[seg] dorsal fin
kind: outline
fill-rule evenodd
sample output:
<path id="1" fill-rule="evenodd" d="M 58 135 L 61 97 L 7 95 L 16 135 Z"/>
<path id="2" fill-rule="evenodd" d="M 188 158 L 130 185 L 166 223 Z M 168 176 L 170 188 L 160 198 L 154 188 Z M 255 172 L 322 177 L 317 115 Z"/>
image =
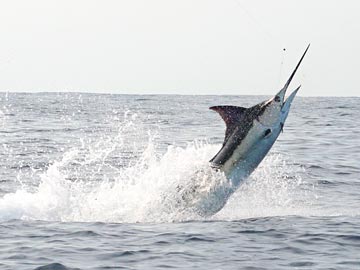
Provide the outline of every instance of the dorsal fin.
<path id="1" fill-rule="evenodd" d="M 234 123 L 238 123 L 239 121 L 242 117 L 247 108 L 235 106 L 226 105 L 224 106 L 213 106 L 208 109 L 210 109 L 215 111 L 219 113 L 223 120 L 225 121 L 226 125 L 233 125 Z"/>
<path id="2" fill-rule="evenodd" d="M 210 109 L 215 111 L 218 112 L 226 124 L 226 128 L 224 144 L 228 137 L 234 129 L 241 121 L 244 115 L 247 108 L 242 107 L 225 105 L 226 106 L 213 106 L 208 109 Z"/>

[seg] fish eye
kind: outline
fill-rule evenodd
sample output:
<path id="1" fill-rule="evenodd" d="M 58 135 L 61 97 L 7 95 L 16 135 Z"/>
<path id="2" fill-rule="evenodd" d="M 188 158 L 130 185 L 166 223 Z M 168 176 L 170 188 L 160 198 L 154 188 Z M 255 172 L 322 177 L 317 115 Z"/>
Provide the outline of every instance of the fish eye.
<path id="1" fill-rule="evenodd" d="M 280 100 L 280 96 L 275 96 L 275 100 L 276 102 L 280 102 L 281 98 Z"/>
<path id="2" fill-rule="evenodd" d="M 272 131 L 270 130 L 272 129 L 267 129 L 264 134 L 264 137 L 266 137 L 270 135 Z"/>

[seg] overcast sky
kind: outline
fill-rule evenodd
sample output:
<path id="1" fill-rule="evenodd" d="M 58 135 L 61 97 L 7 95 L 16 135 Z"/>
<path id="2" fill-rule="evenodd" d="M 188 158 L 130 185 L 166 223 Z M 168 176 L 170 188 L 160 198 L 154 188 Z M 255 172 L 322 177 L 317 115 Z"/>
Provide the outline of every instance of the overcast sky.
<path id="1" fill-rule="evenodd" d="M 299 1 L 277 0 L 130 0 L 61 0 L 57 1 L 49 0 L 0 0 L 0 91 L 71 91 L 137 94 L 150 93 L 189 94 L 274 94 L 285 82 L 308 44 L 311 46 L 290 88 L 294 89 L 298 84 L 302 84 L 301 96 L 360 96 L 360 1 L 303 0 Z"/>

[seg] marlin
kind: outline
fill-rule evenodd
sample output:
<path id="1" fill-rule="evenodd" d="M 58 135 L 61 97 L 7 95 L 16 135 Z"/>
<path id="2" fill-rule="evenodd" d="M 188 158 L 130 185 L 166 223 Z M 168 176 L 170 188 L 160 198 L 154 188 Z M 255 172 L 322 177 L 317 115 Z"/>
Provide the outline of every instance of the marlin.
<path id="1" fill-rule="evenodd" d="M 275 96 L 252 107 L 248 108 L 227 105 L 210 107 L 210 109 L 219 113 L 226 125 L 225 138 L 221 149 L 210 161 L 211 167 L 223 173 L 228 181 L 225 185 L 221 184 L 216 187 L 212 188 L 210 192 L 205 192 L 191 204 L 201 216 L 209 216 L 219 211 L 226 203 L 231 194 L 233 194 L 239 186 L 258 166 L 267 154 L 282 131 L 293 101 L 300 87 L 297 87 L 285 100 L 285 95 L 288 88 L 310 45 L 309 44 L 291 75 L 284 86 Z M 200 194 L 198 185 L 193 187 L 190 193 L 192 198 Z M 189 192 L 184 192 L 186 198 L 189 199 Z"/>

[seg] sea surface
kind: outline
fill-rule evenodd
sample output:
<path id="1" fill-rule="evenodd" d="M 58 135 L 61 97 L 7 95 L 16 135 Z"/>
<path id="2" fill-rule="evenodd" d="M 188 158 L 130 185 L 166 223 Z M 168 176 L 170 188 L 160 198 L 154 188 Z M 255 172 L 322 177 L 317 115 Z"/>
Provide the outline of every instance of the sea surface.
<path id="1" fill-rule="evenodd" d="M 252 106 L 268 98 L 264 96 L 194 96 L 160 95 L 121 95 L 62 93 L 0 93 L 0 270 L 67 269 L 345 269 L 360 269 L 360 98 L 324 97 L 296 97 L 283 132 L 268 155 L 252 175 L 243 183 L 221 211 L 209 218 L 204 218 L 190 211 L 178 211 L 170 199 L 176 196 L 177 185 L 186 185 L 189 178 L 202 180 L 220 176 L 211 173 L 208 162 L 219 150 L 223 141 L 225 125 L 219 115 L 207 108 L 216 105 Z M 164 197 L 169 198 L 164 205 Z"/>

